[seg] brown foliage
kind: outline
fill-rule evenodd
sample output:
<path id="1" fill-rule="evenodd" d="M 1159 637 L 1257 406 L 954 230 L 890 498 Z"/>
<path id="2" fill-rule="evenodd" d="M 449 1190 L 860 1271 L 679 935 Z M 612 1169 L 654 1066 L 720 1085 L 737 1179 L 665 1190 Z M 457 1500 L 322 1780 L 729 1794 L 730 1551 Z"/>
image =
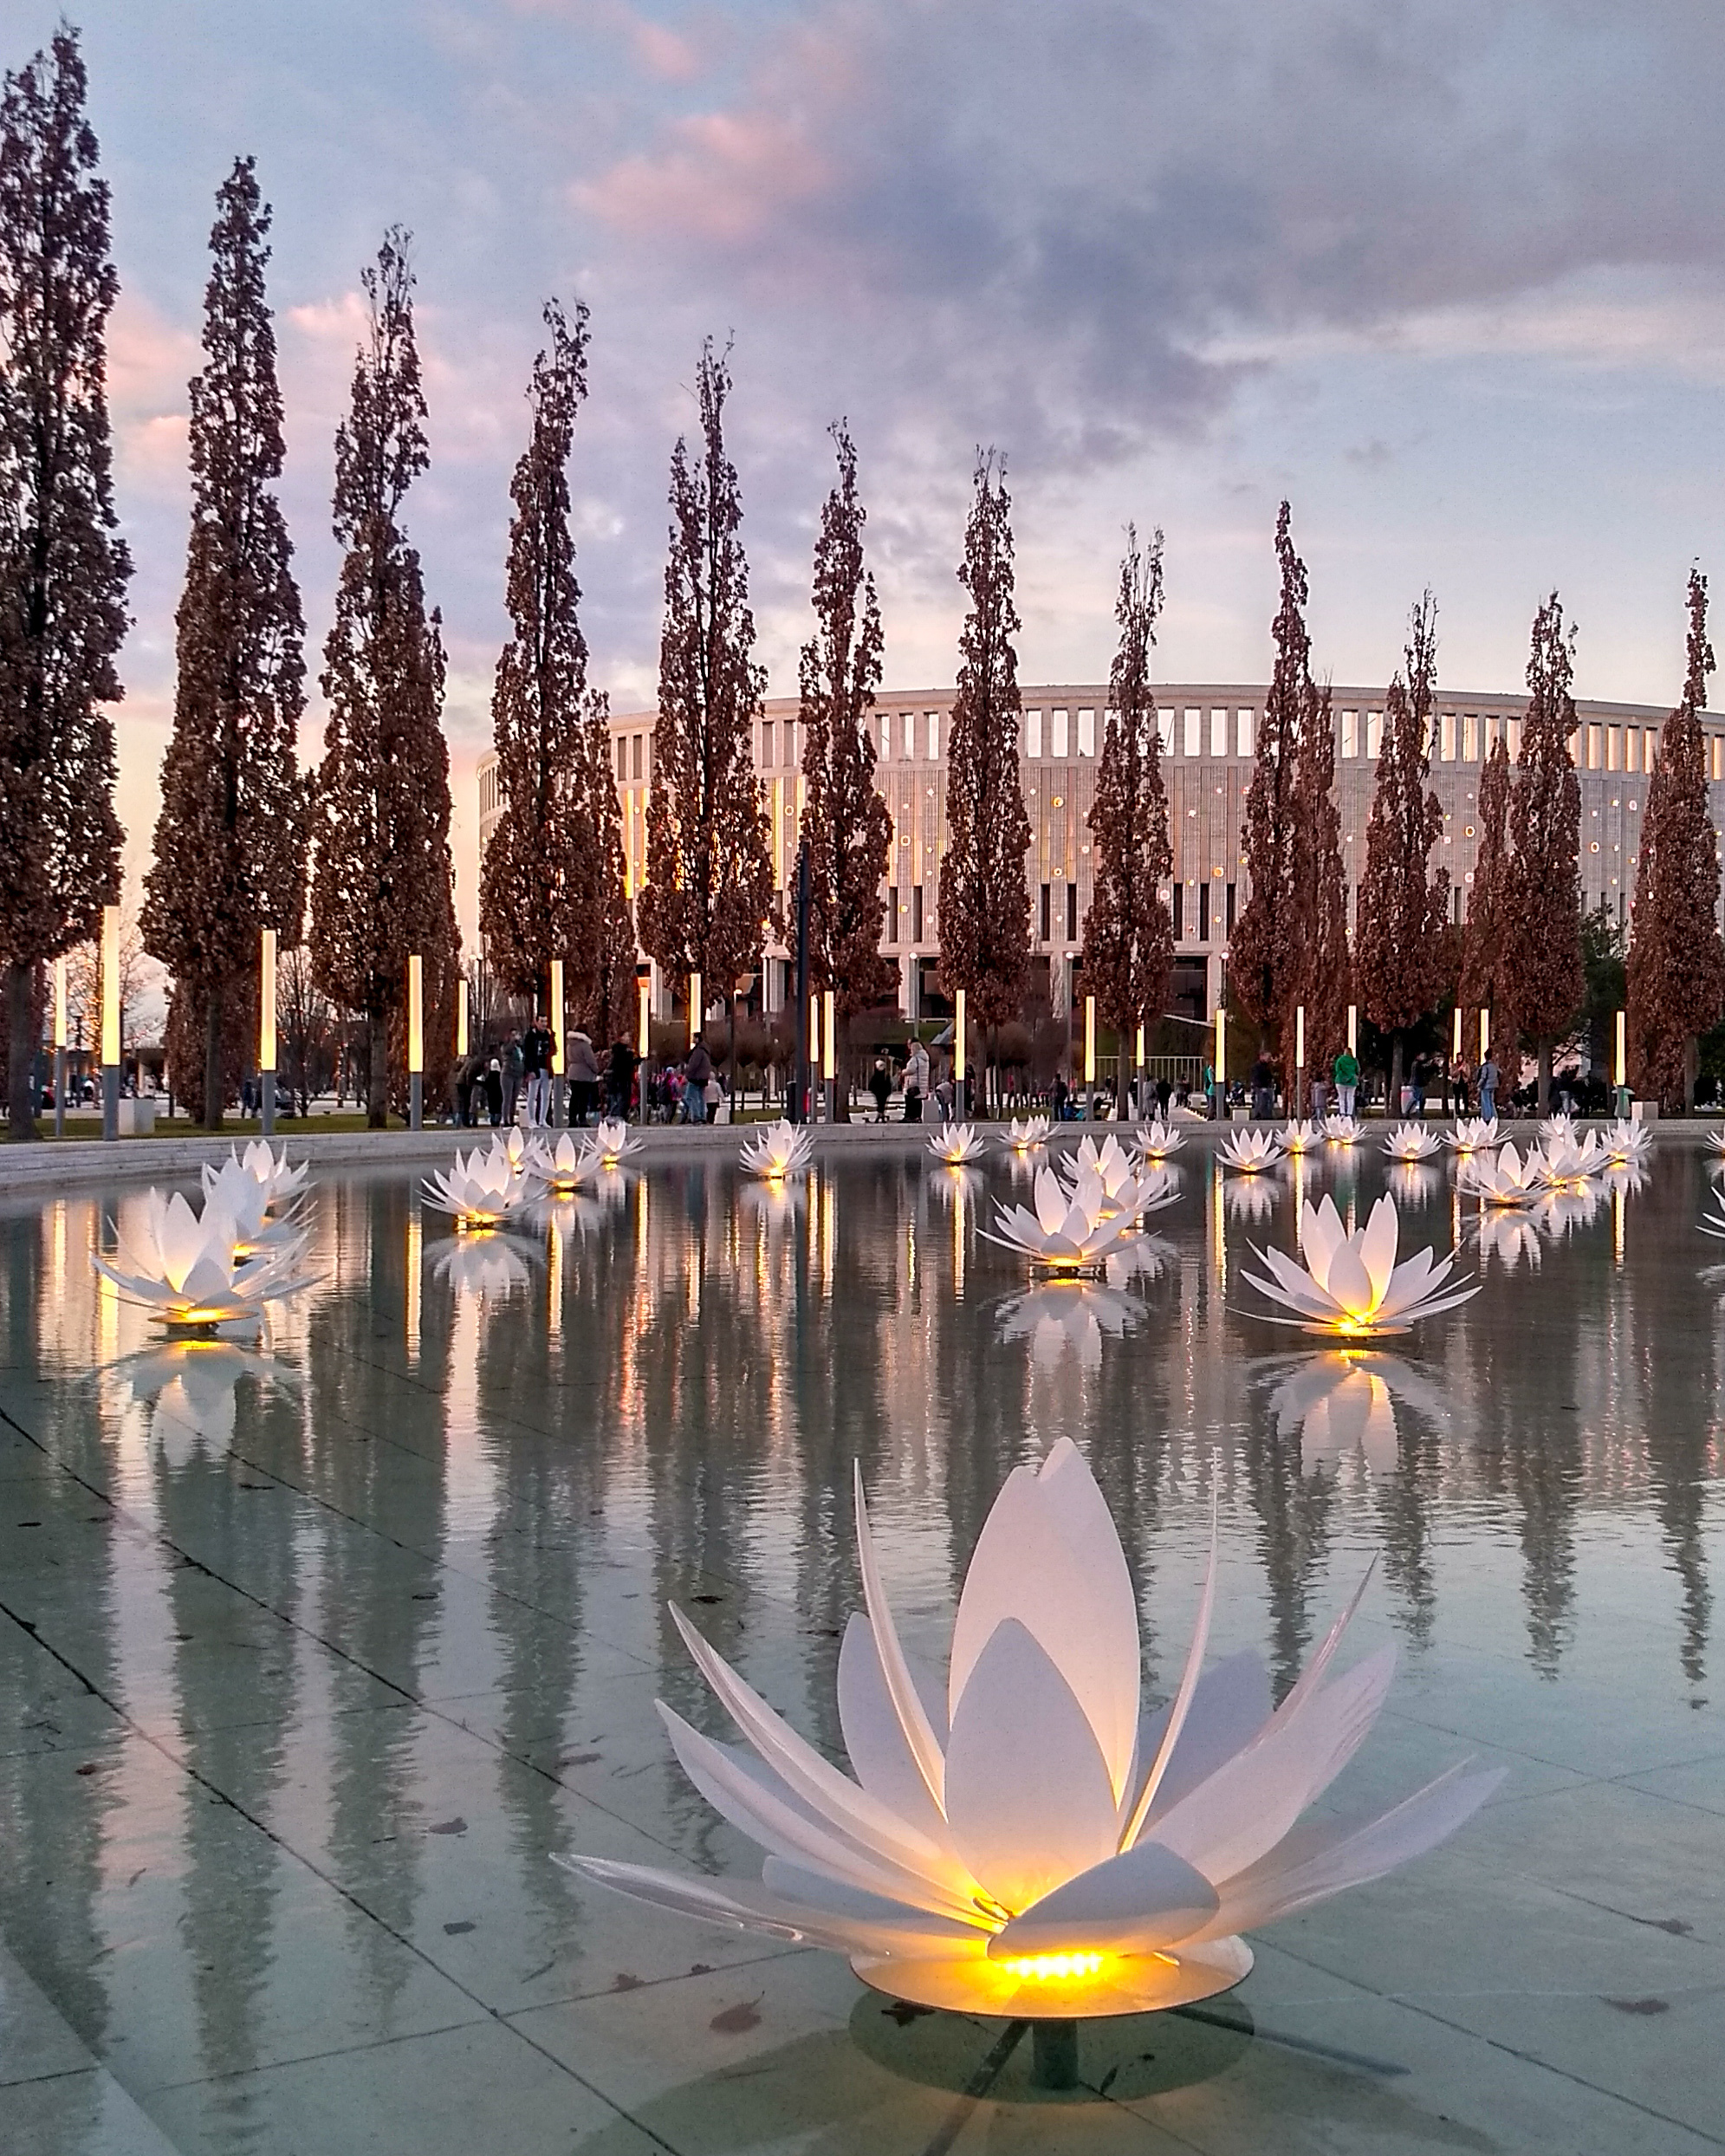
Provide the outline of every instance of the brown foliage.
<path id="1" fill-rule="evenodd" d="M 1119 1091 L 1124 1093 L 1127 1062 L 1138 1025 L 1154 1022 L 1164 1008 L 1173 957 L 1171 919 L 1161 891 L 1173 867 L 1151 664 L 1162 598 L 1162 532 L 1156 530 L 1147 551 L 1140 552 L 1135 529 L 1129 527 L 1127 553 L 1122 563 L 1116 612 L 1120 635 L 1111 672 L 1109 704 L 1094 799 L 1087 821 L 1094 839 L 1094 888 L 1083 932 L 1083 980 L 1105 1022 L 1121 1036 Z"/>
<path id="2" fill-rule="evenodd" d="M 458 949 L 453 898 L 448 751 L 440 724 L 444 671 L 438 614 L 426 615 L 419 559 L 399 522 L 405 495 L 429 463 L 405 235 L 392 230 L 363 281 L 370 320 L 353 377 L 350 415 L 337 432 L 334 534 L 345 550 L 321 685 L 329 705 L 325 756 L 316 782 L 311 939 L 317 983 L 340 1006 L 366 1016 L 370 1041 L 368 1120 L 381 1125 L 387 1096 L 391 1031 L 405 1009 L 408 957 L 425 958 L 430 1094 L 431 1042 L 447 1040 L 448 1027 L 432 1032 L 433 1014 L 451 1007 Z"/>
<path id="3" fill-rule="evenodd" d="M 1248 889 L 1229 942 L 1229 997 L 1260 1029 L 1268 1055 L 1280 1053 L 1282 1019 L 1297 1001 L 1299 925 L 1296 918 L 1296 841 L 1300 739 L 1314 692 L 1309 671 L 1310 641 L 1303 617 L 1308 593 L 1306 567 L 1292 547 L 1289 503 L 1283 500 L 1277 516 L 1276 547 L 1281 572 L 1280 604 L 1272 628 L 1276 654 L 1245 807 L 1242 836 Z"/>
<path id="4" fill-rule="evenodd" d="M 648 808 L 647 879 L 638 906 L 640 940 L 674 982 L 698 971 L 708 991 L 728 994 L 736 977 L 757 960 L 772 891 L 768 828 L 754 770 L 754 729 L 765 689 L 765 669 L 755 664 L 737 473 L 724 451 L 723 409 L 731 386 L 726 361 L 708 340 L 697 373 L 702 445 L 695 460 L 680 437 L 672 457 L 670 497 L 671 522 L 660 653 L 660 686 Z"/>
<path id="5" fill-rule="evenodd" d="M 1309 684 L 1296 747 L 1292 960 L 1277 1029 L 1284 1050 L 1295 1036 L 1297 1007 L 1305 1006 L 1307 1061 L 1315 1070 L 1325 1068 L 1346 1046 L 1346 1010 L 1350 998 L 1352 976 L 1348 945 L 1339 815 L 1334 795 L 1334 737 L 1330 692 Z"/>
<path id="6" fill-rule="evenodd" d="M 947 779 L 948 845 L 939 868 L 937 912 L 940 992 L 967 991 L 969 1021 L 989 1031 L 1020 1014 L 1028 971 L 1030 908 L 1025 860 L 1031 840 L 1019 757 L 1021 711 L 1014 639 L 1021 627 L 1014 600 L 1013 542 L 1004 462 L 991 450 L 978 458 L 963 562 L 957 573 L 971 601 L 961 637 L 959 672 L 950 725 Z"/>
<path id="7" fill-rule="evenodd" d="M 115 747 L 110 706 L 123 694 L 113 662 L 127 626 L 123 600 L 132 562 L 115 530 L 104 334 L 118 283 L 109 256 L 109 192 L 97 174 L 98 144 L 85 116 L 87 80 L 75 32 L 62 26 L 47 53 L 6 77 L 0 100 L 0 959 L 9 975 L 10 1121 L 15 1138 L 36 1134 L 29 1074 L 36 1042 L 32 997 L 36 967 L 94 932 L 103 905 L 119 899 L 120 828 L 114 809 Z"/>
<path id="8" fill-rule="evenodd" d="M 1689 581 L 1687 671 L 1682 700 L 1664 724 L 1642 825 L 1627 969 L 1627 1030 L 1633 1084 L 1670 1107 L 1692 1106 L 1695 1074 L 1694 1042 L 1725 1012 L 1725 955 L 1717 925 L 1720 875 L 1716 834 L 1709 814 L 1705 738 L 1700 720 L 1715 660 L 1707 636 L 1707 581 L 1693 569 Z"/>
<path id="9" fill-rule="evenodd" d="M 1479 836 L 1471 897 L 1464 929 L 1458 1000 L 1466 1013 L 1482 1008 L 1492 1015 L 1495 1037 L 1507 1043 L 1513 1064 L 1520 1028 L 1513 1003 L 1508 955 L 1514 895 L 1513 863 L 1508 840 L 1508 814 L 1513 785 L 1506 739 L 1500 735 L 1484 762 L 1477 803 Z M 1470 1056 L 1476 1053 L 1476 1039 L 1463 1028 L 1464 1048 Z"/>
<path id="10" fill-rule="evenodd" d="M 238 159 L 218 193 L 204 332 L 204 367 L 191 385 L 191 522 L 185 586 L 177 616 L 178 672 L 174 729 L 163 763 L 162 796 L 142 920 L 146 947 L 175 975 L 173 1027 L 182 1088 L 213 1127 L 229 1093 L 226 1005 L 258 971 L 260 929 L 274 926 L 286 948 L 298 942 L 303 919 L 308 800 L 296 761 L 297 727 L 303 705 L 303 622 L 285 524 L 273 487 L 283 466 L 282 411 L 264 281 L 270 212 L 261 202 L 251 159 Z M 195 1088 L 185 1080 L 188 1029 L 202 1023 L 207 1068 Z"/>
<path id="11" fill-rule="evenodd" d="M 1559 596 L 1554 591 L 1535 616 L 1527 675 L 1530 699 L 1523 727 L 1509 819 L 1513 849 L 1507 954 L 1507 1000 L 1540 1049 L 1541 1109 L 1546 1106 L 1551 1046 L 1574 1018 L 1585 990 L 1580 937 L 1579 785 L 1569 743 L 1578 723 L 1572 696 L 1573 631 L 1566 633 Z"/>
<path id="12" fill-rule="evenodd" d="M 802 830 L 810 860 L 809 971 L 812 988 L 834 990 L 837 1010 L 845 1022 L 892 994 L 898 968 L 879 951 L 885 912 L 882 888 L 888 869 L 892 827 L 889 810 L 874 782 L 876 751 L 871 714 L 881 677 L 883 634 L 874 581 L 864 567 L 863 527 L 866 516 L 857 493 L 855 451 L 843 423 L 833 426 L 840 477 L 825 505 L 814 554 L 813 597 L 818 627 L 801 654 L 799 718 L 803 738 L 802 770 L 807 790 Z"/>
<path id="13" fill-rule="evenodd" d="M 1435 605 L 1429 590 L 1412 612 L 1405 654 L 1405 677 L 1398 672 L 1388 691 L 1366 841 L 1365 863 L 1357 900 L 1354 965 L 1359 993 L 1368 1019 L 1383 1032 L 1398 1036 L 1436 1006 L 1445 985 L 1444 938 L 1449 879 L 1443 867 L 1429 873 L 1430 857 L 1442 834 L 1443 811 L 1436 793 L 1429 790 L 1430 730 L 1436 676 Z"/>

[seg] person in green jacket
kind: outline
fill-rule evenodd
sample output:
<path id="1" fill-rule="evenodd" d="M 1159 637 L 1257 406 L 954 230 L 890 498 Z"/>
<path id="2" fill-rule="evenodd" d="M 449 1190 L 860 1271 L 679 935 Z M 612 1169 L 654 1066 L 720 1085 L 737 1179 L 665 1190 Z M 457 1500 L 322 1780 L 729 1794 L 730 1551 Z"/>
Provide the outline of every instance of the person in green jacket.
<path id="1" fill-rule="evenodd" d="M 1354 1114 L 1359 1071 L 1358 1061 L 1352 1050 L 1346 1048 L 1333 1060 L 1333 1073 L 1339 1100 L 1339 1113 L 1344 1117 L 1352 1117 Z"/>

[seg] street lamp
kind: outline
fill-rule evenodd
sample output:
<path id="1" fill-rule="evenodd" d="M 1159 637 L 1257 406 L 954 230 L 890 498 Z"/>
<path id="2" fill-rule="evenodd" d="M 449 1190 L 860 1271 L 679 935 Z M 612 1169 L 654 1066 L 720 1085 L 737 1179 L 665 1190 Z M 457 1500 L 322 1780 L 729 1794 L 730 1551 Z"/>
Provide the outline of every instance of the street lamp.
<path id="1" fill-rule="evenodd" d="M 103 907 L 101 938 L 101 1044 L 102 1071 L 103 1139 L 110 1142 L 117 1139 L 120 1068 L 120 906 L 113 905 Z"/>
<path id="2" fill-rule="evenodd" d="M 54 1055 L 55 1127 L 56 1139 L 64 1136 L 66 1070 L 68 1038 L 68 969 L 65 956 L 55 958 L 54 972 Z"/>
<path id="3" fill-rule="evenodd" d="M 277 931 L 267 926 L 261 929 L 259 1027 L 260 1125 L 263 1136 L 270 1137 L 275 1132 L 276 1054 L 276 983 Z"/>
<path id="4" fill-rule="evenodd" d="M 423 958 L 418 953 L 408 958 L 407 1055 L 410 1100 L 409 1116 L 410 1129 L 417 1132 L 423 1128 L 423 1073 L 424 1026 Z"/>

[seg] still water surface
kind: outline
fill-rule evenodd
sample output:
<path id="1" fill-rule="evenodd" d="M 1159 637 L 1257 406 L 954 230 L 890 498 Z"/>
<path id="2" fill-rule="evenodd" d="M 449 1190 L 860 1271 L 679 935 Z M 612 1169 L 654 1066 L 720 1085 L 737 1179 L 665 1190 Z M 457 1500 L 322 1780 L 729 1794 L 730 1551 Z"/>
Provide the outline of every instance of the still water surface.
<path id="1" fill-rule="evenodd" d="M 776 1196 L 717 1162 L 658 1159 L 508 1237 L 460 1244 L 400 1174 L 320 1182 L 308 1207 L 320 1282 L 248 1343 L 171 1346 L 88 1270 L 142 1198 L 123 1187 L 0 1218 L 0 1938 L 45 2005 L 178 2149 L 471 2148 L 491 2120 L 502 2147 L 924 2149 L 950 2101 L 884 2072 L 859 2094 L 849 1977 L 832 1958 L 763 1952 L 584 1889 L 546 1860 L 558 1848 L 741 1871 L 755 1859 L 680 1781 L 651 1702 L 717 1726 L 664 1611 L 681 1601 L 757 1688 L 837 1757 L 833 1669 L 856 1585 L 850 1486 L 859 1461 L 902 1629 L 939 1662 L 966 1557 L 1001 1480 L 1063 1432 L 1085 1450 L 1114 1512 L 1141 1594 L 1151 1686 L 1178 1674 L 1216 1508 L 1222 1562 L 1213 1653 L 1258 1645 L 1284 1686 L 1375 1557 L 1358 1645 L 1402 1644 L 1391 1705 L 1350 1784 L 1364 1805 L 1470 1755 L 1510 1766 L 1505 1794 L 1456 1845 L 1404 1877 L 1276 1928 L 1240 2002 L 1270 2036 L 1110 2114 L 1126 2147 L 1529 2146 L 1559 2117 L 1573 2148 L 1702 2149 L 1725 2140 L 1725 2089 L 1712 2038 L 1725 1989 L 1725 1744 L 1714 1580 L 1721 1559 L 1720 1279 L 1696 1231 L 1710 1163 L 1669 1141 L 1648 1176 L 1483 1231 L 1446 1164 L 1389 1173 L 1409 1247 L 1459 1243 L 1483 1293 L 1376 1353 L 1344 1358 L 1269 1322 L 1240 1273 L 1256 1242 L 1293 1247 L 1297 1196 L 1328 1191 L 1360 1217 L 1387 1180 L 1380 1160 L 1343 1154 L 1258 1182 L 1227 1179 L 1195 1148 L 1138 1270 L 1110 1284 L 1041 1289 L 981 1233 L 1021 1168 L 953 1173 L 913 1156 L 846 1157 Z M 745 2059 L 780 2075 L 753 2125 L 723 2124 Z M 46 2149 L 103 2146 L 75 2106 L 42 2128 Z M 1473 2101 L 1486 2141 L 1444 2138 Z"/>

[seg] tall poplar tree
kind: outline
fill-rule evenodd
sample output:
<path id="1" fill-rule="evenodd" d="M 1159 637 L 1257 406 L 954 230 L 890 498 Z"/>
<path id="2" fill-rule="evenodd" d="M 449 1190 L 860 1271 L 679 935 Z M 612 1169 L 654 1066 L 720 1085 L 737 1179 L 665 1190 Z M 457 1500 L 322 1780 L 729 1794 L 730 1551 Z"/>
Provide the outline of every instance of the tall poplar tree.
<path id="1" fill-rule="evenodd" d="M 297 729 L 304 702 L 303 622 L 285 523 L 274 488 L 283 465 L 282 410 L 264 280 L 270 218 L 249 158 L 239 159 L 218 192 L 203 341 L 206 364 L 190 386 L 191 516 L 185 580 L 177 617 L 178 672 L 174 729 L 163 762 L 162 796 L 141 923 L 146 949 L 166 965 L 202 1052 L 204 1121 L 218 1128 L 226 1094 L 223 1043 L 237 1001 L 255 1011 L 261 928 L 274 927 L 284 949 L 299 943 L 306 896 L 307 796 L 297 764 Z"/>
<path id="2" fill-rule="evenodd" d="M 882 672 L 883 630 L 874 582 L 864 563 L 863 533 L 866 513 L 858 495 L 856 454 L 843 422 L 833 426 L 840 476 L 825 504 L 814 559 L 813 601 L 818 628 L 800 654 L 800 712 L 806 798 L 801 831 L 809 851 L 811 885 L 809 953 L 811 984 L 833 991 L 841 1040 L 847 1045 L 851 1017 L 886 997 L 896 982 L 897 968 L 880 951 L 892 832 L 891 814 L 874 782 L 876 751 L 872 713 Z M 847 1088 L 840 1087 L 839 1114 L 845 1117 Z"/>
<path id="3" fill-rule="evenodd" d="M 1020 762 L 1021 711 L 1014 639 L 1021 626 L 1015 605 L 1012 532 L 1005 464 L 990 450 L 978 458 L 963 562 L 957 572 L 970 601 L 960 641 L 960 664 L 949 731 L 947 789 L 948 838 L 938 880 L 939 977 L 944 994 L 966 990 L 969 1016 L 984 1029 L 991 1065 L 998 1028 L 1021 1010 L 1028 972 L 1030 909 L 1026 860 L 1031 838 Z"/>
<path id="4" fill-rule="evenodd" d="M 1297 973 L 1296 851 L 1300 738 L 1313 689 L 1309 670 L 1310 641 L 1303 616 L 1308 592 L 1306 568 L 1291 542 L 1289 503 L 1284 499 L 1277 514 L 1276 548 L 1281 575 L 1280 604 L 1271 629 L 1276 653 L 1246 802 L 1241 838 L 1248 890 L 1229 943 L 1229 995 L 1259 1027 L 1268 1055 L 1277 1057 L 1284 1047 L 1280 1030 Z"/>
<path id="5" fill-rule="evenodd" d="M 768 829 L 754 769 L 754 730 L 765 692 L 766 671 L 754 659 L 755 633 L 740 528 L 743 515 L 737 472 L 725 452 L 723 416 L 731 385 L 727 360 L 705 341 L 696 381 L 702 440 L 695 458 L 680 437 L 673 452 L 669 497 L 671 517 L 660 653 L 659 696 L 647 815 L 647 879 L 637 909 L 642 944 L 675 983 L 700 973 L 704 1002 L 717 991 L 730 1003 L 736 977 L 758 962 L 773 887 Z"/>
<path id="6" fill-rule="evenodd" d="M 1509 815 L 1513 850 L 1508 960 L 1509 999 L 1537 1050 L 1539 1111 L 1547 1109 L 1553 1045 L 1576 1016 L 1585 990 L 1580 930 L 1579 787 L 1570 743 L 1578 722 L 1572 695 L 1573 630 L 1566 633 L 1560 602 L 1554 591 L 1535 615 L 1527 674 L 1529 704 L 1524 722 Z"/>
<path id="7" fill-rule="evenodd" d="M 1707 635 L 1707 580 L 1693 568 L 1689 580 L 1687 666 L 1682 700 L 1664 724 L 1643 819 L 1627 964 L 1627 1029 L 1635 1085 L 1669 1105 L 1692 1110 L 1698 1066 L 1698 1039 L 1725 1013 L 1725 954 L 1717 924 L 1720 878 L 1717 835 L 1709 814 L 1706 744 L 1701 720 L 1715 659 Z"/>
<path id="8" fill-rule="evenodd" d="M 36 1137 L 33 1068 L 39 1040 L 38 967 L 95 933 L 102 906 L 119 899 L 121 830 L 114 808 L 115 742 L 108 709 L 123 693 L 113 660 L 128 624 L 123 603 L 131 557 L 116 532 L 106 386 L 106 326 L 118 287 L 109 253 L 109 192 L 97 173 L 99 146 L 86 117 L 87 79 L 75 32 L 65 28 L 0 90 L 0 960 L 7 979 L 10 1127 L 14 1140 Z"/>
<path id="9" fill-rule="evenodd" d="M 610 731 L 602 716 L 584 728 L 579 745 L 576 771 L 581 791 L 580 827 L 584 834 L 574 880 L 576 906 L 587 926 L 579 939 L 581 971 L 574 980 L 575 1008 L 595 1042 L 632 1037 L 637 1010 L 636 970 L 639 949 L 634 918 L 627 898 L 621 814 L 613 767 Z"/>
<path id="10" fill-rule="evenodd" d="M 1366 1016 L 1391 1040 L 1391 1101 L 1400 1100 L 1406 1032 L 1436 1005 L 1443 988 L 1443 932 L 1449 898 L 1449 871 L 1430 868 L 1430 855 L 1443 831 L 1443 807 L 1429 784 L 1431 719 L 1436 685 L 1436 606 L 1429 589 L 1411 613 L 1404 662 L 1388 691 L 1366 841 L 1365 863 L 1356 909 L 1355 977 Z"/>
<path id="11" fill-rule="evenodd" d="M 448 752 L 440 722 L 445 671 L 438 614 L 426 614 L 420 562 L 399 521 L 406 493 L 429 464 L 425 402 L 414 334 L 407 235 L 393 227 L 362 279 L 369 321 L 353 378 L 350 413 L 337 432 L 333 531 L 344 553 L 321 684 L 330 709 L 315 793 L 311 939 L 317 985 L 341 1006 L 364 1015 L 368 1032 L 367 1116 L 373 1128 L 386 1122 L 392 1044 L 405 1010 L 409 955 L 425 958 L 427 1037 L 440 1042 L 459 949 L 454 914 Z"/>
<path id="12" fill-rule="evenodd" d="M 1109 700 L 1093 802 L 1086 821 L 1094 839 L 1093 895 L 1084 929 L 1082 966 L 1085 988 L 1097 997 L 1099 1012 L 1119 1037 L 1116 1101 L 1124 1114 L 1128 1057 L 1136 1031 L 1164 1008 L 1173 957 L 1172 922 L 1161 888 L 1173 873 L 1166 791 L 1161 769 L 1157 706 L 1151 683 L 1151 659 L 1163 595 L 1162 532 L 1157 529 L 1147 549 L 1140 550 L 1135 528 L 1128 526 L 1128 549 L 1121 567 L 1116 614 L 1120 637 L 1111 670 Z"/>
<path id="13" fill-rule="evenodd" d="M 1514 868 L 1508 833 L 1513 783 L 1506 739 L 1501 733 L 1484 760 L 1476 807 L 1479 834 L 1473 880 L 1463 933 L 1462 969 L 1457 995 L 1464 1014 L 1482 1010 L 1492 1014 L 1493 1040 L 1502 1043 L 1513 1066 L 1505 1072 L 1509 1086 L 1514 1083 L 1514 1061 L 1519 1054 L 1519 1022 L 1514 1008 L 1509 958 L 1510 922 L 1514 904 Z M 1464 1046 L 1470 1055 L 1476 1052 L 1477 1037 L 1464 1028 Z"/>
<path id="14" fill-rule="evenodd" d="M 492 698 L 501 813 L 482 864 L 479 919 L 489 961 L 511 991 L 544 1000 L 551 961 L 565 960 L 567 990 L 584 1017 L 591 1012 L 601 970 L 601 948 L 613 935 L 621 907 L 632 973 L 634 943 L 623 890 L 619 839 L 613 860 L 607 839 L 618 823 L 606 699 L 587 682 L 587 653 L 580 622 L 567 470 L 576 417 L 587 393 L 587 308 L 578 302 L 572 322 L 554 299 L 543 310 L 551 345 L 535 359 L 529 390 L 531 437 L 515 473 L 506 594 L 514 633 L 500 655 Z"/>
<path id="15" fill-rule="evenodd" d="M 1307 1058 L 1314 1069 L 1324 1069 L 1346 1045 L 1346 1016 L 1352 982 L 1339 814 L 1334 790 L 1335 744 L 1330 691 L 1308 681 L 1297 740 L 1294 825 L 1293 949 L 1276 1031 L 1284 1047 L 1297 1031 L 1296 1009 L 1305 1007 Z"/>

